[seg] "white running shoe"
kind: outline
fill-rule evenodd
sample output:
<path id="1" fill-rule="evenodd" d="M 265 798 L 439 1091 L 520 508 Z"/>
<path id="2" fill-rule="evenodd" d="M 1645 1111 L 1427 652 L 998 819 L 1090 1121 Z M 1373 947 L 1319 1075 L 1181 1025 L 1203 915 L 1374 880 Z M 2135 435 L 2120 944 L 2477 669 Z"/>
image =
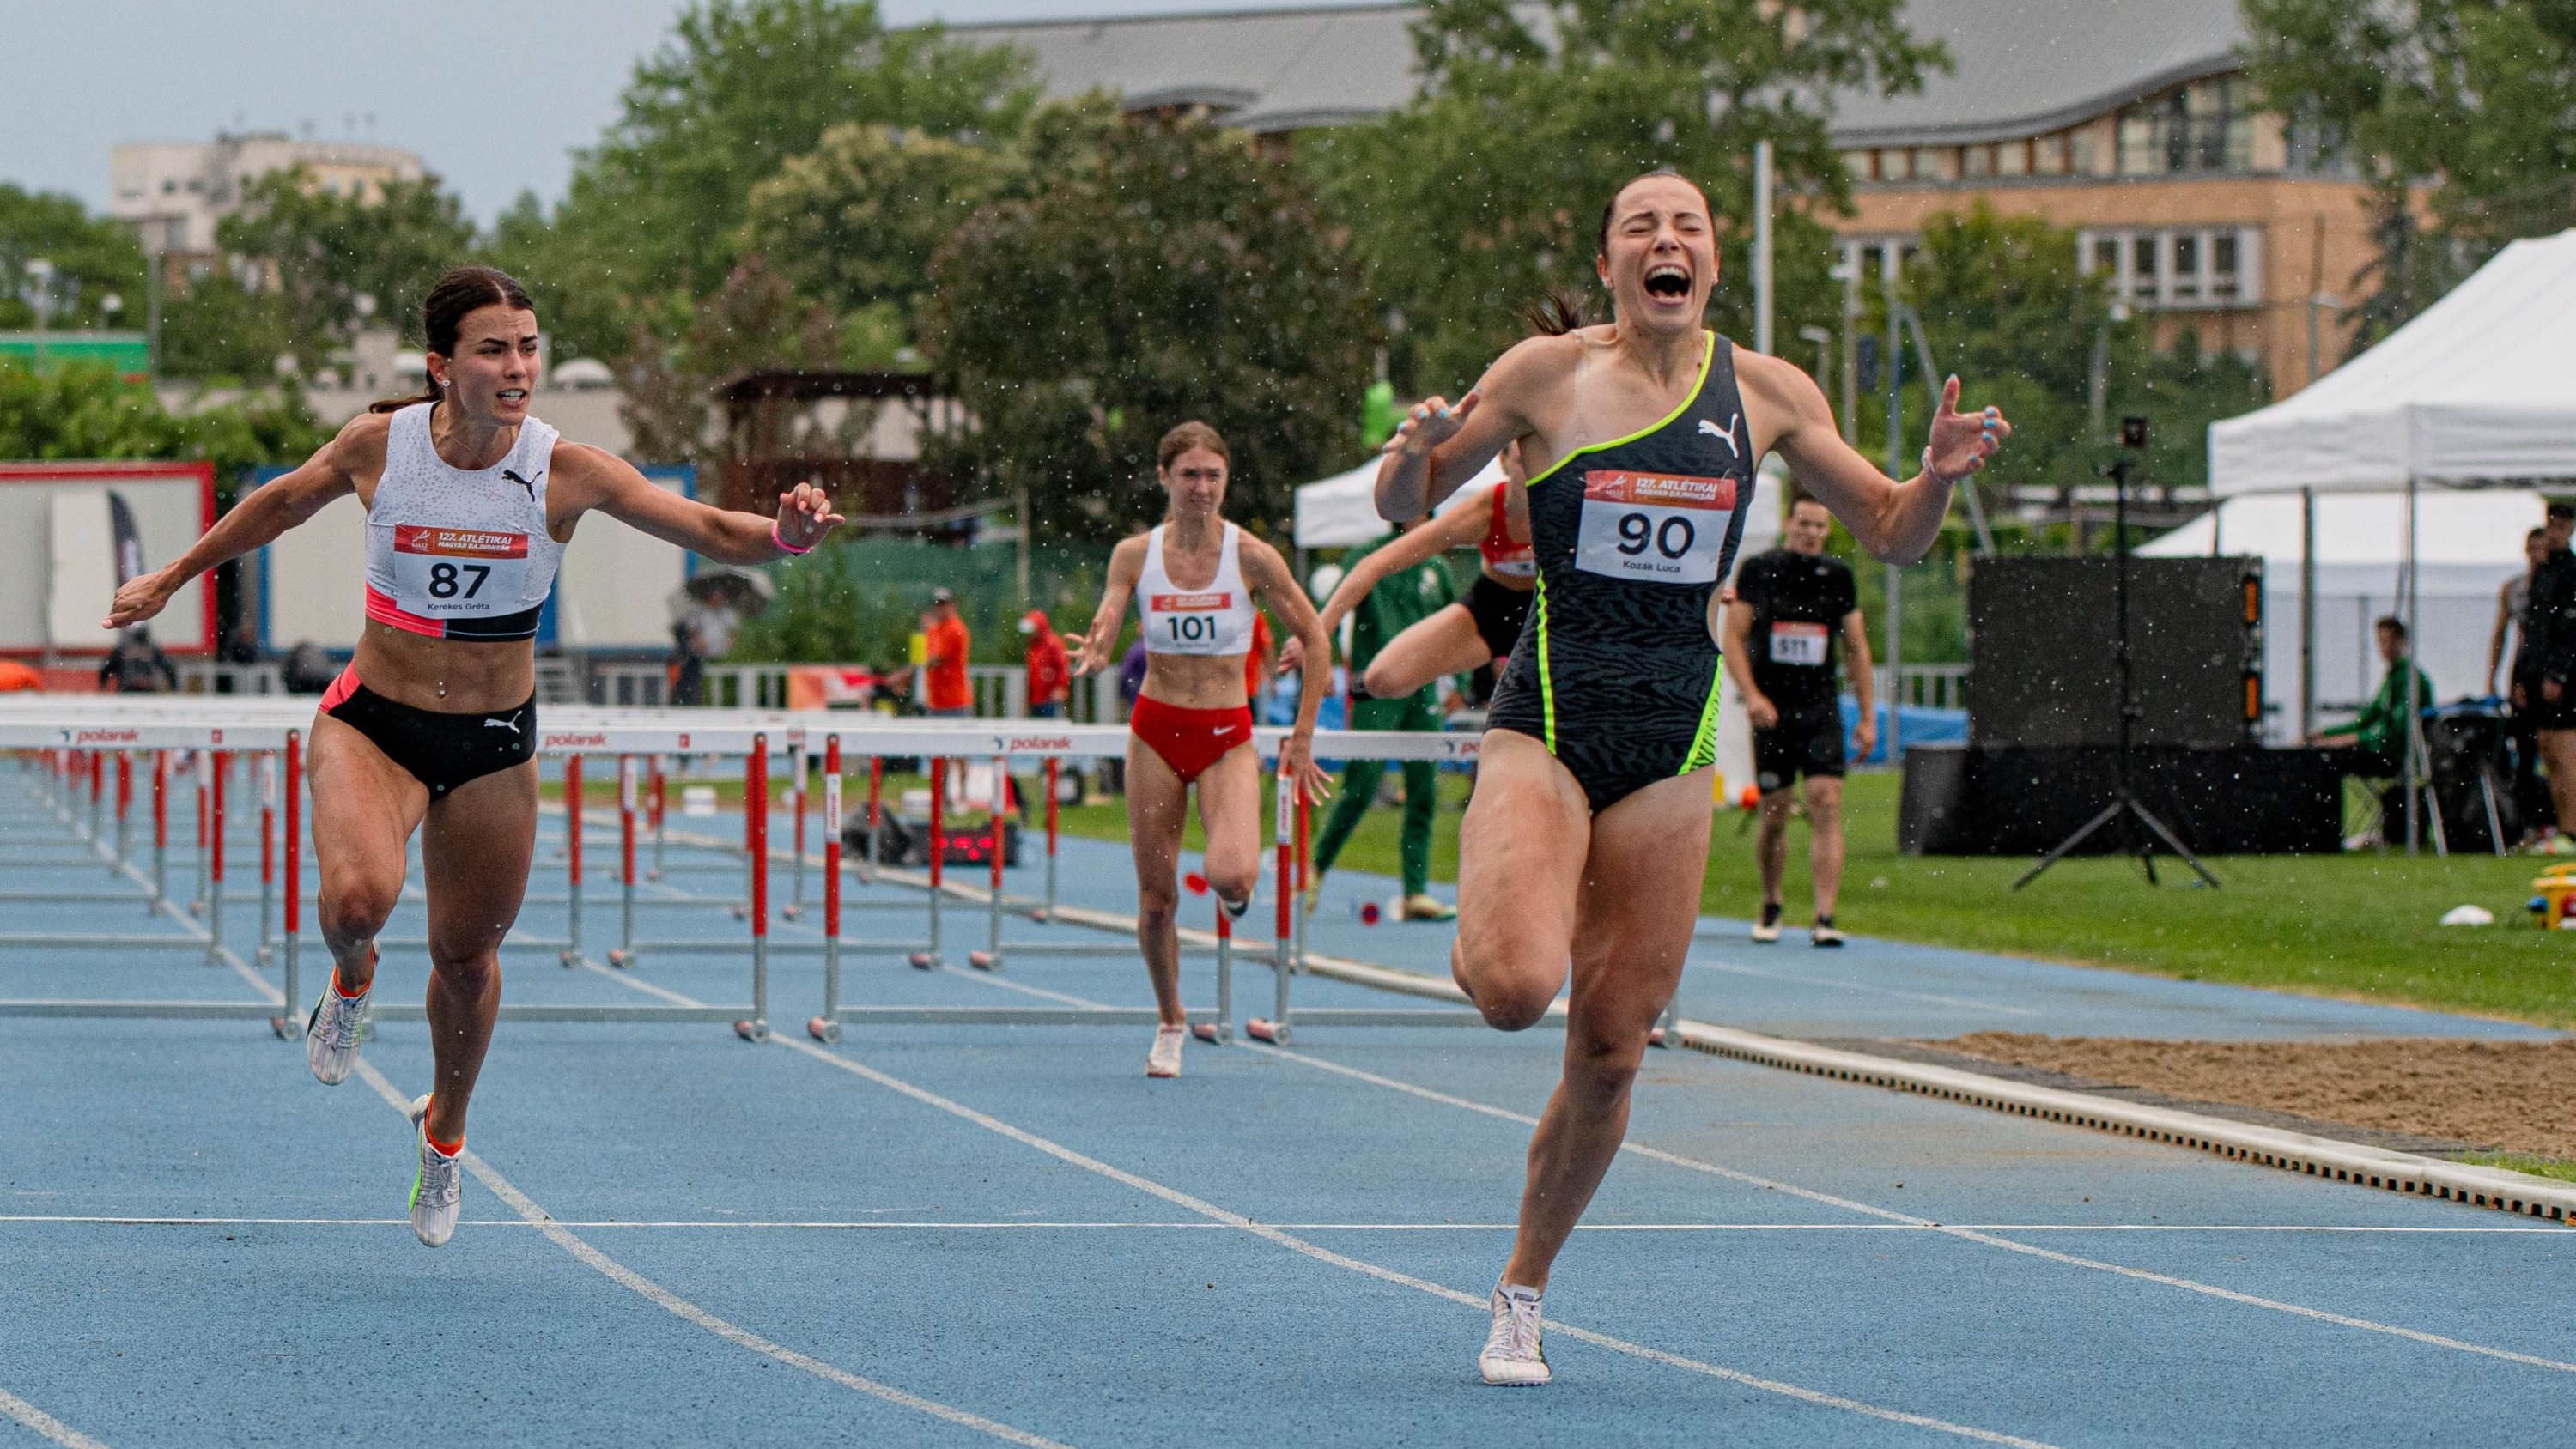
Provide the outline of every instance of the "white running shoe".
<path id="1" fill-rule="evenodd" d="M 1778 941 L 1781 936 L 1780 922 L 1782 907 L 1775 903 L 1765 903 L 1758 918 L 1751 931 L 1751 939 L 1758 943 L 1770 943 Z"/>
<path id="2" fill-rule="evenodd" d="M 1540 1386 L 1550 1383 L 1552 1375 L 1541 1348 L 1541 1294 L 1526 1287 L 1497 1285 L 1491 1296 L 1492 1327 L 1478 1362 L 1485 1383 L 1498 1386 Z"/>
<path id="3" fill-rule="evenodd" d="M 428 1094 L 415 1099 L 408 1113 L 418 1136 L 419 1167 L 410 1201 L 410 1216 L 417 1238 L 427 1247 L 441 1246 L 451 1238 L 457 1225 L 461 1202 L 461 1148 L 455 1156 L 439 1151 L 427 1138 L 425 1124 L 432 1100 Z"/>
<path id="4" fill-rule="evenodd" d="M 308 1019 L 306 1035 L 308 1064 L 315 1078 L 325 1085 L 339 1085 L 352 1074 L 362 1045 L 371 990 L 352 997 L 340 994 L 335 971 L 327 978 L 320 998 Z"/>
<path id="5" fill-rule="evenodd" d="M 1151 1078 L 1175 1078 L 1180 1074 L 1182 1047 L 1188 1029 L 1182 1026 L 1160 1025 L 1147 1062 L 1146 1075 Z"/>

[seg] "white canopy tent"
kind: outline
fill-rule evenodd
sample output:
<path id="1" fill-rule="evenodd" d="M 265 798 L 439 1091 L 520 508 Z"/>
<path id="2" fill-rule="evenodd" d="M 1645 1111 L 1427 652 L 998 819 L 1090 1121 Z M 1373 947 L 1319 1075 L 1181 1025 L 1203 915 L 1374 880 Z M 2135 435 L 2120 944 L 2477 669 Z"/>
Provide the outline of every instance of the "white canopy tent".
<path id="1" fill-rule="evenodd" d="M 2391 336 L 2301 392 L 2269 407 L 2210 428 L 2211 491 L 2219 498 L 2258 492 L 2397 491 L 2414 484 L 2483 485 L 2576 479 L 2576 228 L 2549 238 L 2514 242 L 2470 278 Z"/>
<path id="2" fill-rule="evenodd" d="M 2295 494 L 2260 494 L 2227 499 L 2213 512 L 2137 548 L 2140 558 L 2254 554 L 2265 561 L 2264 665 L 2270 709 L 2265 731 L 2274 744 L 2293 743 L 2303 714 L 2301 644 L 2312 639 L 2317 711 L 2329 716 L 2360 706 L 2378 687 L 2382 667 L 2371 634 L 2372 622 L 2399 609 L 2406 498 L 2402 492 L 2330 493 L 2314 498 L 2315 559 L 2312 597 L 2301 602 L 2303 498 Z M 2544 516 L 2542 496 L 2526 489 L 2425 494 L 2419 517 L 2417 579 L 2421 591 L 2416 657 L 2443 699 L 2484 693 L 2483 671 L 2498 590 L 2525 567 L 2521 541 Z"/>
<path id="3" fill-rule="evenodd" d="M 2392 532 L 2399 557 L 2394 590 L 2413 637 L 2424 643 L 2426 515 L 2454 512 L 2447 496 L 2436 510 L 2422 503 L 2423 487 L 2533 486 L 2576 479 L 2576 228 L 2555 236 L 2514 242 L 2462 284 L 2392 335 L 2290 399 L 2210 428 L 2211 491 L 2222 500 L 2257 494 L 2297 494 L 2300 532 L 2313 530 L 2318 497 L 2340 494 L 2398 494 Z M 2302 657 L 2316 660 L 2319 587 L 2302 582 Z M 2327 688 L 2321 678 L 2314 690 L 2301 688 L 2300 728 L 2310 724 L 2311 697 Z M 2513 547 L 2536 518 L 2526 502 L 2521 527 L 2504 526 Z M 2420 738 L 2409 741 L 2410 776 L 2424 759 Z"/>
<path id="4" fill-rule="evenodd" d="M 1374 498 L 1375 482 L 1381 466 L 1375 457 L 1360 466 L 1299 487 L 1295 492 L 1294 544 L 1299 549 L 1354 546 L 1371 542 L 1391 532 L 1391 526 L 1377 514 Z M 1473 490 L 1500 480 L 1504 476 L 1498 459 L 1490 463 L 1441 506 L 1444 513 Z"/>

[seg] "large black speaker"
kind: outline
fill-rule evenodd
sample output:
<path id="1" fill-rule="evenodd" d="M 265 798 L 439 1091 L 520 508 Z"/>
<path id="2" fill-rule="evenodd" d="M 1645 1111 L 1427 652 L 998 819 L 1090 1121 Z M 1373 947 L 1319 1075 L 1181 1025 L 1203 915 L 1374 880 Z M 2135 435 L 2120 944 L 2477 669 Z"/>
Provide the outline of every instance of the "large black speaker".
<path id="1" fill-rule="evenodd" d="M 1968 589 L 1970 646 L 1969 735 L 1975 745 L 2051 748 L 2117 744 L 2119 693 L 2114 647 L 2117 624 L 2115 559 L 2019 556 L 1976 560 Z M 2131 559 L 2129 612 L 2132 668 L 2140 714 L 2132 740 L 2135 745 L 2214 749 L 2252 743 L 2260 723 L 2262 571 L 2259 558 Z"/>
<path id="2" fill-rule="evenodd" d="M 2033 748 L 1947 745 L 1906 749 L 1899 826 L 1899 849 L 1914 855 L 2035 855 L 2063 841 L 2114 799 L 2121 772 L 2116 747 Z M 2158 746 L 2133 750 L 2131 784 L 2143 805 L 2174 830 L 2191 851 L 2206 854 L 2332 853 L 2340 850 L 2342 778 L 2334 752 L 2308 749 L 2188 749 Z M 2107 827 L 2090 835 L 2081 853 L 2102 854 L 2122 848 L 2123 831 Z"/>

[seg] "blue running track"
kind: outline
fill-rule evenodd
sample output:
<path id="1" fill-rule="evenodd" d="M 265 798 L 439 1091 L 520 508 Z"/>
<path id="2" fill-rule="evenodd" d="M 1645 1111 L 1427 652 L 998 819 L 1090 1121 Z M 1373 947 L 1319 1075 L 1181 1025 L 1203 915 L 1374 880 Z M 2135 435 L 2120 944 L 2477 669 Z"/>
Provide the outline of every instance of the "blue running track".
<path id="1" fill-rule="evenodd" d="M 2504 1215 L 2311 1180 L 2139 1142 L 1684 1052 L 1651 1055 L 1624 1154 L 1548 1294 L 1553 1387 L 1501 1392 L 1476 1382 L 1484 1298 L 1506 1251 L 1530 1123 L 1556 1077 L 1555 1032 L 1308 1028 L 1291 1049 L 1191 1044 L 1181 1079 L 1146 1081 L 1141 1028 L 872 1026 L 827 1049 L 794 1029 L 821 998 L 814 957 L 774 963 L 775 1041 L 752 1046 L 718 1025 L 503 1023 L 474 1107 L 464 1225 L 445 1249 L 421 1249 L 404 1220 L 413 1146 L 397 1105 L 429 1082 L 425 1029 L 388 1022 L 344 1087 L 314 1084 L 296 1049 L 253 1021 L 0 1020 L 0 1444 L 1061 1445 L 1937 1445 L 2567 1444 L 2576 1413 L 2576 1235 Z M 1744 943 L 1740 923 L 1709 922 L 1686 982 L 1688 1016 L 1796 1036 L 1940 1036 L 1977 1028 L 2241 1038 L 2534 1033 L 2486 1022 L 1861 941 L 1840 954 Z M 167 933 L 170 949 L 0 948 L 0 996 L 251 1000 L 279 977 L 257 963 L 254 905 L 227 903 L 233 963 L 209 968 L 191 927 L 146 906 L 0 766 L 0 890 L 99 899 L 7 899 L 9 933 Z M 846 998 L 868 1004 L 1142 1004 L 1133 958 L 1014 961 L 1004 974 L 913 970 L 882 956 L 848 963 Z M 509 1001 L 740 1000 L 744 959 L 664 950 L 629 972 L 506 954 Z M 1315 921 L 1316 951 L 1436 972 L 1446 928 L 1356 923 L 1347 901 L 1388 881 L 1336 875 Z M 1066 899 L 1121 910 L 1131 878 L 1123 849 L 1067 842 Z M 739 858 L 678 846 L 658 896 L 739 894 Z M 744 927 L 715 905 L 654 910 L 654 932 L 737 941 Z M 544 855 L 527 935 L 564 931 L 560 866 Z M 1417 1005 L 1328 980 L 1299 979 L 1301 1006 Z M 613 942 L 616 896 L 594 837 L 591 953 Z M 426 963 L 391 952 L 378 997 L 417 1000 Z M 985 917 L 969 905 L 949 919 L 951 955 L 981 943 Z M 233 890 L 255 901 L 255 837 L 235 838 Z M 853 916 L 852 935 L 913 934 L 915 914 Z M 1268 971 L 1244 965 L 1237 1014 L 1267 1004 Z M 1011 939 L 1093 939 L 1014 918 Z M 1184 968 L 1194 1006 L 1210 998 L 1208 965 Z M 814 940 L 812 913 L 776 938 Z M 388 934 L 421 931 L 414 904 Z"/>

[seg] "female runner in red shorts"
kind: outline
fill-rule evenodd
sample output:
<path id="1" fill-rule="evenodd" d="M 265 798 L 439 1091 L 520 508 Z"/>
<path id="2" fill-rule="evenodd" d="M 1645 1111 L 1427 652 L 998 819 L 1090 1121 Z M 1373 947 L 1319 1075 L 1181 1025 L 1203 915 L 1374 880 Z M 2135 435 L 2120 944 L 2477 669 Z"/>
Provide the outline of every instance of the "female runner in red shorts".
<path id="1" fill-rule="evenodd" d="M 1256 598 L 1284 620 L 1312 659 L 1329 658 L 1319 617 L 1276 549 L 1221 518 L 1230 458 L 1222 437 L 1202 422 L 1173 427 L 1158 447 L 1158 475 L 1171 501 L 1165 523 L 1116 546 L 1104 595 L 1087 634 L 1077 639 L 1076 674 L 1092 674 L 1118 661 L 1117 640 L 1132 595 L 1142 612 L 1149 669 L 1131 718 L 1126 774 L 1129 827 L 1139 886 L 1138 935 L 1161 1017 L 1146 1071 L 1150 1077 L 1177 1077 L 1187 1022 L 1179 991 L 1176 876 L 1191 784 L 1196 783 L 1205 841 L 1205 875 L 1224 907 L 1239 918 L 1250 904 L 1259 865 L 1260 778 L 1244 664 L 1252 650 Z M 1328 670 L 1306 671 L 1296 723 L 1279 760 L 1312 801 L 1324 798 L 1325 778 L 1312 761 L 1312 732 L 1328 682 Z"/>
<path id="2" fill-rule="evenodd" d="M 155 616 L 188 579 L 264 545 L 352 492 L 368 510 L 366 624 L 350 667 L 324 696 L 310 736 L 311 832 L 321 879 L 316 914 L 336 967 L 307 1023 L 308 1063 L 317 1079 L 336 1086 L 356 1069 L 375 968 L 375 941 L 403 890 L 409 837 L 421 832 L 432 970 L 426 1002 L 435 1062 L 433 1091 L 412 1106 L 419 1157 L 410 1220 L 423 1244 L 442 1245 L 457 1225 L 467 1105 L 493 1034 L 501 990 L 497 949 L 518 914 L 533 855 L 538 800 L 533 637 L 561 555 L 581 515 L 595 511 L 718 562 L 751 564 L 809 550 L 841 519 L 809 484 L 780 497 L 777 517 L 716 509 L 658 488 L 613 453 L 565 441 L 528 411 L 540 354 L 534 306 L 517 282 L 493 268 L 459 267 L 440 278 L 424 301 L 428 391 L 356 417 L 301 467 L 250 494 L 178 560 L 119 589 L 108 624 L 118 628 Z"/>

